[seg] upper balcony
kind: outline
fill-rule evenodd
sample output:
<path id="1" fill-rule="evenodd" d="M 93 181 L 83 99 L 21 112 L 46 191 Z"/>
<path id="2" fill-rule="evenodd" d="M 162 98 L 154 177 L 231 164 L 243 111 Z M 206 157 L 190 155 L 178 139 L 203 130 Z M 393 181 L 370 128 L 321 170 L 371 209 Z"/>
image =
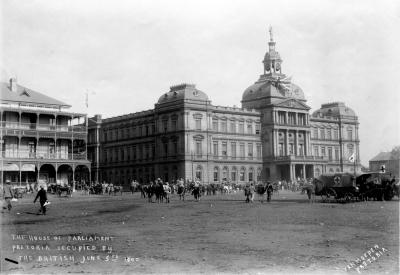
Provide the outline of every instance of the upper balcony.
<path id="1" fill-rule="evenodd" d="M 3 136 L 7 135 L 14 136 L 19 136 L 17 135 L 36 137 L 36 136 L 43 137 L 41 136 L 52 135 L 57 134 L 58 137 L 63 138 L 70 138 L 74 137 L 84 139 L 86 139 L 87 133 L 87 127 L 81 125 L 77 126 L 59 125 L 42 124 L 32 123 L 24 123 L 14 122 L 0 121 L 0 127 L 2 130 Z"/>

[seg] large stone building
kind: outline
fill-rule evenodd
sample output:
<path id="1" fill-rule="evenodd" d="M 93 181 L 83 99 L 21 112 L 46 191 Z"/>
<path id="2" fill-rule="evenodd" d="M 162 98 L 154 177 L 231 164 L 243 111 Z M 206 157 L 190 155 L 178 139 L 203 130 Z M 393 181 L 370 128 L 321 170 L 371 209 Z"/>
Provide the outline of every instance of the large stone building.
<path id="1" fill-rule="evenodd" d="M 93 178 L 98 180 L 126 184 L 133 179 L 146 182 L 158 177 L 168 181 L 182 177 L 188 179 L 199 178 L 205 182 L 219 182 L 224 180 L 241 183 L 263 179 L 276 180 L 280 179 L 291 180 L 315 177 L 323 173 L 344 172 L 351 172 L 359 168 L 359 157 L 358 118 L 352 110 L 340 102 L 325 104 L 311 115 L 303 91 L 282 73 L 282 60 L 275 47 L 271 32 L 268 50 L 264 58 L 264 72 L 255 83 L 244 91 L 242 99 L 242 108 L 214 106 L 205 93 L 197 89 L 194 85 L 184 84 L 171 87 L 169 92 L 162 95 L 152 110 L 104 119 L 99 116 L 89 119 L 89 150 L 93 164 Z"/>
<path id="2" fill-rule="evenodd" d="M 90 164 L 86 156 L 87 127 L 85 123 L 86 115 L 66 111 L 70 106 L 62 102 L 17 84 L 17 80 L 12 78 L 9 83 L 1 83 L 0 108 L 1 174 L 1 182 L 9 181 L 15 184 L 23 184 L 36 182 L 41 183 L 61 183 L 72 184 L 73 180 L 89 179 Z"/>

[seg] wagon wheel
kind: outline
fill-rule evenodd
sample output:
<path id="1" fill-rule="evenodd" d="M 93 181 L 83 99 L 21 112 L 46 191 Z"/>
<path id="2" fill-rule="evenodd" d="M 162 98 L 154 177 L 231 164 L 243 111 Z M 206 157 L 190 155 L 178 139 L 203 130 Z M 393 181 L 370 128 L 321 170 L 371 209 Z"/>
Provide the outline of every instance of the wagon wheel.
<path id="1" fill-rule="evenodd" d="M 345 203 L 346 202 L 351 202 L 353 199 L 353 194 L 351 193 L 346 193 L 344 196 Z"/>
<path id="2" fill-rule="evenodd" d="M 321 197 L 323 202 L 330 202 L 330 200 L 336 197 L 336 193 L 333 189 L 329 188 L 330 189 L 326 189 L 321 195 Z"/>

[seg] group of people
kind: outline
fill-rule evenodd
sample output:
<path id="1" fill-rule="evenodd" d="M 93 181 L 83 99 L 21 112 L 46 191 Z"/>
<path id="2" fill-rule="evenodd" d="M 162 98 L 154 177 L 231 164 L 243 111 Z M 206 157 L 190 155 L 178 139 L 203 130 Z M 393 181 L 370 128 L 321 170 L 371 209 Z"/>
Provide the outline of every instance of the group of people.
<path id="1" fill-rule="evenodd" d="M 6 183 L 3 189 L 3 196 L 5 203 L 5 204 L 2 209 L 8 209 L 8 212 L 10 212 L 12 208 L 12 200 L 15 199 L 16 194 L 12 187 L 11 183 L 10 181 L 6 181 Z M 46 216 L 46 206 L 48 203 L 47 197 L 47 193 L 42 184 L 33 202 L 34 204 L 39 198 L 40 208 L 39 213 L 41 213 Z"/>

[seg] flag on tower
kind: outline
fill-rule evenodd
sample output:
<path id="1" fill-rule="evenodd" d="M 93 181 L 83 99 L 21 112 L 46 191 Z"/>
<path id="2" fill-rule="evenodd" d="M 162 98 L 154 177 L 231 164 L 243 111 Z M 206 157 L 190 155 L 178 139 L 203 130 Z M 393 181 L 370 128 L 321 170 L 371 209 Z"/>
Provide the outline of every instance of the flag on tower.
<path id="1" fill-rule="evenodd" d="M 350 163 L 351 162 L 355 162 L 355 154 L 353 153 L 349 158 Z"/>

